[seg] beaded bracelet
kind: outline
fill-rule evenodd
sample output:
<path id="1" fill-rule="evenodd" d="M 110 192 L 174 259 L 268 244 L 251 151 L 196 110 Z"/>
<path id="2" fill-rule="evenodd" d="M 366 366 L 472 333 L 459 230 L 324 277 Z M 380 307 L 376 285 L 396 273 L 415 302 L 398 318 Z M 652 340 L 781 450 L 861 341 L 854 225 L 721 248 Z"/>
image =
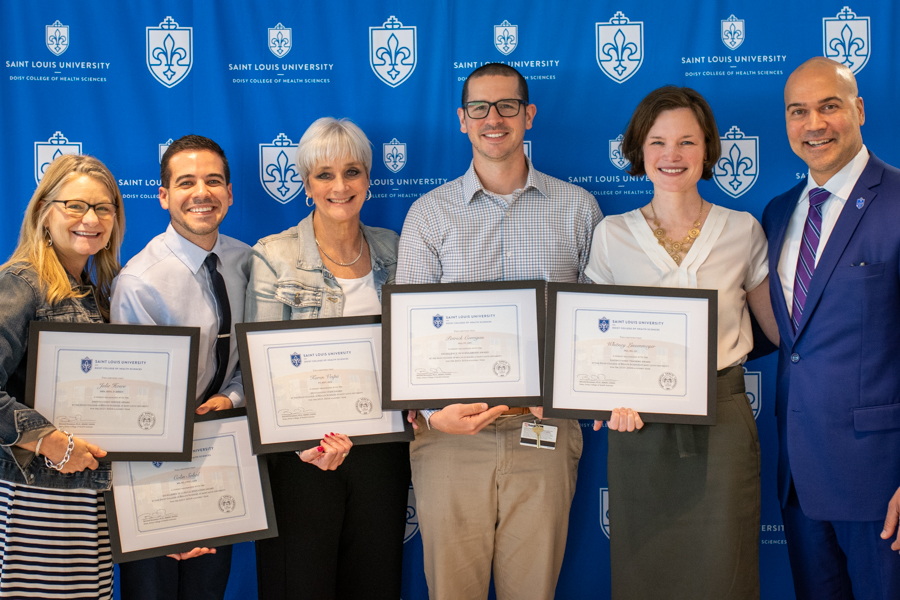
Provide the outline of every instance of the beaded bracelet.
<path id="1" fill-rule="evenodd" d="M 65 431 L 61 432 L 68 436 L 68 445 L 64 456 L 58 464 L 54 464 L 50 459 L 45 456 L 45 463 L 47 467 L 58 471 L 62 470 L 71 457 L 71 453 L 74 448 L 74 435 Z"/>

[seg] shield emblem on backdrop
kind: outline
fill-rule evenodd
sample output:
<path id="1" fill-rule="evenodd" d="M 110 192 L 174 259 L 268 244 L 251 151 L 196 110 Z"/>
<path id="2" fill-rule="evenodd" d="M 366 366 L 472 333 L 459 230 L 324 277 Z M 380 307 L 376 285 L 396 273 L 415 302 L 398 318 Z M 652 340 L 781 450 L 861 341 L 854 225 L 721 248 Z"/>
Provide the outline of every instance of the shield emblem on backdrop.
<path id="1" fill-rule="evenodd" d="M 396 173 L 403 169 L 407 162 L 407 158 L 406 143 L 401 143 L 395 137 L 389 142 L 383 144 L 383 161 L 386 167 L 391 171 Z"/>
<path id="2" fill-rule="evenodd" d="M 69 46 L 69 27 L 57 20 L 52 24 L 46 26 L 45 42 L 47 47 L 54 55 L 59 56 L 65 52 Z"/>
<path id="3" fill-rule="evenodd" d="M 721 157 L 714 167 L 714 178 L 717 185 L 722 191 L 734 198 L 738 198 L 749 190 L 757 179 L 759 172 L 758 164 L 759 160 L 759 138 L 755 136 L 745 136 L 735 125 L 721 138 L 722 150 Z"/>
<path id="4" fill-rule="evenodd" d="M 731 50 L 736 50 L 744 41 L 745 38 L 744 19 L 737 19 L 733 14 L 729 18 L 721 21 L 721 38 L 723 43 Z"/>
<path id="5" fill-rule="evenodd" d="M 598 325 L 599 329 L 602 333 L 606 333 L 610 327 L 609 318 L 604 317 L 599 320 Z"/>
<path id="6" fill-rule="evenodd" d="M 532 159 L 532 142 L 529 140 L 525 140 L 527 141 L 523 141 L 523 146 L 524 152 L 526 157 L 530 160 Z"/>
<path id="7" fill-rule="evenodd" d="M 61 132 L 58 131 L 45 142 L 35 142 L 35 182 L 39 184 L 48 165 L 60 155 L 67 154 L 82 154 L 82 144 L 79 142 L 69 142 Z"/>
<path id="8" fill-rule="evenodd" d="M 170 138 L 164 143 L 159 145 L 159 162 L 161 163 L 163 157 L 165 153 L 173 142 L 174 141 Z"/>
<path id="9" fill-rule="evenodd" d="M 416 500 L 412 484 L 409 485 L 407 513 L 406 516 L 406 525 L 404 537 L 404 543 L 405 543 L 411 540 L 419 530 L 417 510 Z"/>
<path id="10" fill-rule="evenodd" d="M 603 532 L 608 539 L 610 535 L 609 522 L 609 505 L 608 488 L 600 488 L 600 525 Z"/>
<path id="11" fill-rule="evenodd" d="M 622 133 L 614 139 L 609 140 L 609 158 L 614 167 L 618 169 L 623 170 L 629 166 L 630 162 L 624 156 L 621 151 L 621 146 L 623 138 Z"/>
<path id="12" fill-rule="evenodd" d="M 518 36 L 517 25 L 510 24 L 508 20 L 504 20 L 500 25 L 494 25 L 494 44 L 498 51 L 507 56 L 516 49 L 518 41 Z"/>
<path id="13" fill-rule="evenodd" d="M 302 363 L 302 358 L 300 354 L 295 352 L 290 355 L 292 365 L 295 367 L 299 367 Z"/>
<path id="14" fill-rule="evenodd" d="M 92 358 L 86 357 L 81 360 L 81 369 L 85 374 L 90 372 L 92 368 Z"/>
<path id="15" fill-rule="evenodd" d="M 184 79 L 190 71 L 192 66 L 192 27 L 181 27 L 168 15 L 157 27 L 146 27 L 146 60 L 148 68 L 155 79 L 168 88 L 174 87 Z"/>
<path id="16" fill-rule="evenodd" d="M 614 81 L 621 83 L 633 76 L 641 67 L 643 59 L 643 22 L 632 22 L 619 10 L 609 22 L 596 22 L 596 56 L 598 64 L 605 74 Z"/>
<path id="17" fill-rule="evenodd" d="M 270 144 L 259 144 L 259 174 L 261 183 L 267 193 L 279 203 L 286 204 L 298 196 L 303 188 L 303 183 L 294 161 L 296 154 L 297 146 L 281 132 Z"/>
<path id="18" fill-rule="evenodd" d="M 754 415 L 754 419 L 757 419 L 761 408 L 761 372 L 757 371 L 748 371 L 745 366 L 744 371 L 744 376 L 746 391 Z"/>
<path id="19" fill-rule="evenodd" d="M 292 45 L 292 28 L 286 28 L 279 22 L 274 28 L 268 28 L 268 48 L 275 56 L 280 58 L 285 56 L 290 52 Z"/>
<path id="20" fill-rule="evenodd" d="M 845 6 L 834 18 L 823 18 L 823 34 L 824 56 L 844 64 L 855 74 L 859 73 L 867 63 L 870 55 L 870 17 L 858 17 L 850 8 Z"/>
<path id="21" fill-rule="evenodd" d="M 415 69 L 417 60 L 416 47 L 416 26 L 405 26 L 392 15 L 381 27 L 369 27 L 369 53 L 370 65 L 378 78 L 391 87 L 397 87 L 409 78 Z"/>
<path id="22" fill-rule="evenodd" d="M 443 324 L 443 318 L 442 316 L 438 314 L 433 317 L 433 324 L 435 328 L 440 328 Z"/>

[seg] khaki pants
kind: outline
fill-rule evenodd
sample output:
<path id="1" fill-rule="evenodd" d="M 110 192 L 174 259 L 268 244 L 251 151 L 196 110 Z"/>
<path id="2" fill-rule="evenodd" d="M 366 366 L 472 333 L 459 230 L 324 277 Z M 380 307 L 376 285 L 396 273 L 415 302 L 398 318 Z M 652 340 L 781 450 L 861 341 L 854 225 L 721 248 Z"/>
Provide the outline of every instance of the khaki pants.
<path id="1" fill-rule="evenodd" d="M 497 600 L 553 599 L 565 549 L 569 515 L 583 443 L 579 423 L 573 420 L 545 419 L 542 423 L 560 427 L 555 450 L 548 450 L 519 445 L 522 423 L 534 421 L 531 415 L 501 417 L 474 436 L 452 435 L 428 429 L 421 416 L 415 441 L 410 446 L 412 474 L 423 546 L 425 571 L 431 600 L 482 600 L 487 598 L 492 566 Z"/>

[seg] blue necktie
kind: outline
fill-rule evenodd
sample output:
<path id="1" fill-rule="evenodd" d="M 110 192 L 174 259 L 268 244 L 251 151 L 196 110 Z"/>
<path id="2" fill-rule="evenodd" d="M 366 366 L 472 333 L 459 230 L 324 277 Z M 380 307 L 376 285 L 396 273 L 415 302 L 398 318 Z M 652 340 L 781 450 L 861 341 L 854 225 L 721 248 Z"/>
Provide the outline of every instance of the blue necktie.
<path id="1" fill-rule="evenodd" d="M 230 348 L 231 311 L 224 279 L 217 268 L 217 257 L 216 253 L 210 253 L 204 262 L 210 276 L 215 294 L 217 303 L 222 315 L 219 326 L 215 349 L 216 357 L 216 370 L 213 378 L 203 396 L 203 403 L 218 392 L 224 381 L 227 368 Z"/>
<path id="2" fill-rule="evenodd" d="M 830 193 L 824 188 L 815 188 L 809 191 L 809 210 L 802 237 L 795 278 L 793 293 L 792 323 L 794 334 L 797 330 L 801 319 L 808 294 L 810 284 L 815 268 L 815 258 L 820 239 L 822 223 L 822 204 L 830 197 Z"/>

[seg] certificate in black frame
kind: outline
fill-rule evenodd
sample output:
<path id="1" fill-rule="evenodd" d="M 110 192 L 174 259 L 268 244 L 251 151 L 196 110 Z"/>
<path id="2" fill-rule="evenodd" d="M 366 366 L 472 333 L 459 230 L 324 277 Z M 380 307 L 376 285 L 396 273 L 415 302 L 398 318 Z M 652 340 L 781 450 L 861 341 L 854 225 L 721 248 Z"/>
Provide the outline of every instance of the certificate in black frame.
<path id="1" fill-rule="evenodd" d="M 267 462 L 264 456 L 256 456 L 264 511 L 266 518 L 267 528 L 250 531 L 161 546 L 126 552 L 122 552 L 121 531 L 118 522 L 115 500 L 115 481 L 112 489 L 104 492 L 104 496 L 108 519 L 110 543 L 114 564 L 186 552 L 198 547 L 216 547 L 269 538 L 278 536 L 270 480 L 267 468 Z M 246 410 L 241 408 L 207 413 L 197 417 L 196 424 L 200 423 L 246 416 Z"/>
<path id="2" fill-rule="evenodd" d="M 29 329 L 29 346 L 26 387 L 24 403 L 31 407 L 35 407 L 36 382 L 38 375 L 38 350 L 42 332 L 58 332 L 76 334 L 130 336 L 168 336 L 188 338 L 190 347 L 187 368 L 187 380 L 185 384 L 184 413 L 181 451 L 176 452 L 152 450 L 132 451 L 108 451 L 106 456 L 98 460 L 105 462 L 118 461 L 185 461 L 190 460 L 195 411 L 200 331 L 198 327 L 184 327 L 98 323 L 74 323 L 43 321 L 31 321 Z"/>
<path id="3" fill-rule="evenodd" d="M 379 315 L 365 316 L 243 323 L 235 324 L 244 388 L 251 439 L 255 454 L 264 454 L 293 451 L 302 451 L 319 444 L 322 436 L 295 440 L 286 442 L 263 443 L 254 382 L 253 366 L 248 341 L 248 333 L 272 331 L 302 331 L 312 329 L 337 329 L 362 325 L 378 325 L 383 321 Z M 390 442 L 406 442 L 414 440 L 414 430 L 403 414 L 403 432 L 378 433 L 350 435 L 350 440 L 356 445 L 361 445 Z M 328 426 L 341 429 L 339 424 Z M 385 376 L 382 372 L 382 383 Z"/>
<path id="4" fill-rule="evenodd" d="M 544 365 L 544 417 L 556 418 L 609 420 L 611 410 L 593 410 L 556 407 L 553 403 L 556 356 L 560 348 L 557 342 L 557 318 L 558 296 L 560 292 L 575 294 L 594 294 L 672 298 L 690 298 L 707 300 L 707 345 L 706 360 L 701 362 L 706 365 L 706 415 L 649 412 L 641 411 L 641 418 L 646 423 L 661 423 L 707 425 L 714 425 L 716 421 L 717 365 L 717 316 L 718 290 L 586 284 L 551 283 L 548 287 L 548 307 L 546 349 L 547 360 Z"/>
<path id="5" fill-rule="evenodd" d="M 536 329 L 539 390 L 541 390 L 545 352 L 545 296 L 546 282 L 542 280 L 513 280 L 496 282 L 468 282 L 428 284 L 385 285 L 382 289 L 383 325 L 382 345 L 383 375 L 384 382 L 382 396 L 383 406 L 387 409 L 435 409 L 458 403 L 469 403 L 482 402 L 492 406 L 505 405 L 511 407 L 526 407 L 541 406 L 543 401 L 542 394 L 512 396 L 499 394 L 464 398 L 450 394 L 446 398 L 433 399 L 407 399 L 397 400 L 392 393 L 392 384 L 393 378 L 391 369 L 394 328 L 392 315 L 393 297 L 400 294 L 405 294 L 475 292 L 505 290 L 525 290 L 534 292 L 535 311 L 536 317 L 534 325 Z"/>

